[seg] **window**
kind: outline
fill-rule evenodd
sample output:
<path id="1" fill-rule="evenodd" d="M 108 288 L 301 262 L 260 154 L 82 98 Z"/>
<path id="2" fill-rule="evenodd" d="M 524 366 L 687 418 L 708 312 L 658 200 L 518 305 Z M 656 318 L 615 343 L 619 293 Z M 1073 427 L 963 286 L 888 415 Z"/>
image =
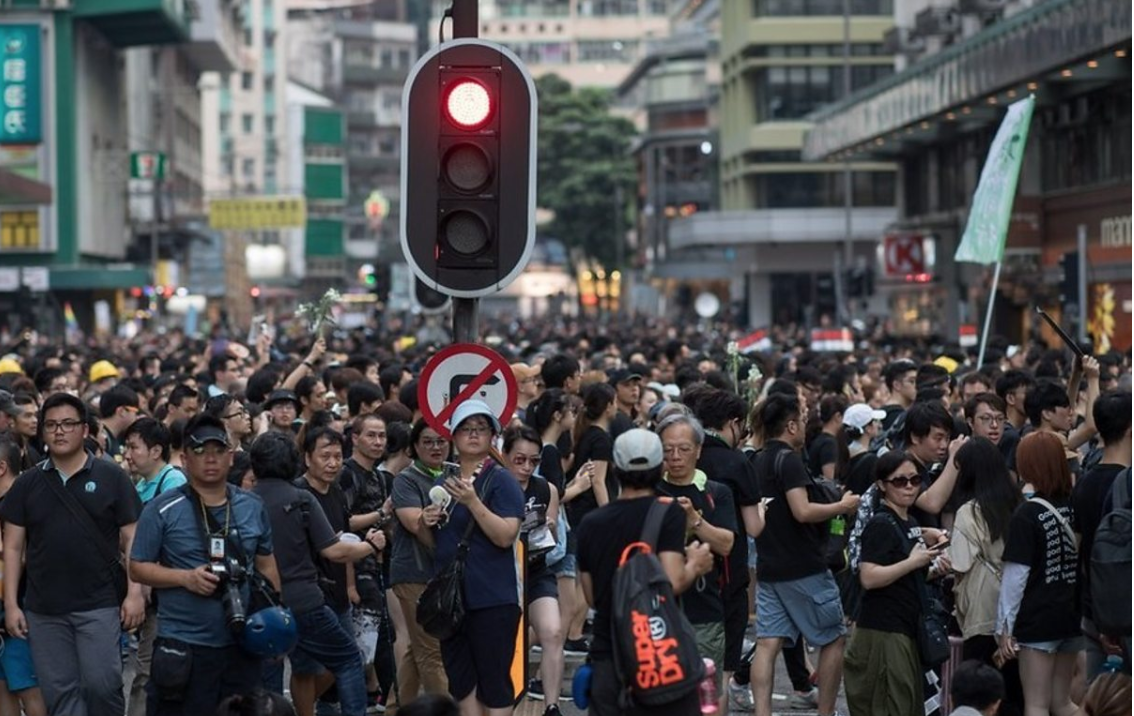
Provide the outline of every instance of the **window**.
<path id="1" fill-rule="evenodd" d="M 274 91 L 274 77 L 265 77 L 263 85 L 265 93 L 270 93 Z"/>
<path id="2" fill-rule="evenodd" d="M 409 49 L 402 49 L 398 51 L 398 67 L 403 68 L 408 68 L 411 64 L 411 57 Z"/>
<path id="3" fill-rule="evenodd" d="M 270 135 L 275 133 L 275 117 L 271 116 L 266 116 L 264 119 L 264 133 Z"/>
<path id="4" fill-rule="evenodd" d="M 1045 130 L 1040 134 L 1043 191 L 1055 191 L 1124 180 L 1128 183 L 1131 175 L 1131 94 L 1128 88 L 1124 91 L 1109 89 L 1065 99 L 1057 105 L 1036 109 L 1036 119 Z"/>
<path id="5" fill-rule="evenodd" d="M 757 175 L 755 181 L 758 208 L 844 207 L 844 176 L 842 172 L 816 172 L 812 173 L 781 173 Z M 894 172 L 855 172 L 853 176 L 853 202 L 855 207 L 881 207 L 894 205 L 896 177 Z"/>
<path id="6" fill-rule="evenodd" d="M 254 124 L 254 116 L 250 113 L 244 113 L 241 117 L 241 122 L 242 132 L 245 134 L 250 134 L 253 132 Z"/>
<path id="7" fill-rule="evenodd" d="M 387 68 L 393 67 L 393 51 L 390 49 L 382 49 L 380 55 L 380 67 Z"/>
<path id="8" fill-rule="evenodd" d="M 843 96 L 843 76 L 844 68 L 840 65 L 817 65 L 813 66 L 787 66 L 767 68 L 756 73 L 757 118 L 762 121 L 800 118 L 828 103 L 836 101 Z M 891 65 L 865 65 L 851 67 L 851 87 L 853 91 L 869 85 L 893 73 Z"/>
<path id="9" fill-rule="evenodd" d="M 611 61 L 628 62 L 636 57 L 638 48 L 638 42 L 634 40 L 579 40 L 578 45 L 578 61 L 585 62 L 600 62 Z"/>
<path id="10" fill-rule="evenodd" d="M 570 48 L 568 43 L 560 42 L 521 42 L 517 43 L 505 43 L 523 62 L 531 64 L 565 64 L 569 62 L 570 54 Z"/>
<path id="11" fill-rule="evenodd" d="M 242 175 L 246 178 L 252 178 L 255 173 L 255 160 L 251 158 L 245 158 L 241 160 Z"/>
<path id="12" fill-rule="evenodd" d="M 580 0 L 578 7 L 578 15 L 583 16 L 597 17 L 610 16 L 638 15 L 639 0 Z"/>
<path id="13" fill-rule="evenodd" d="M 245 28 L 243 31 L 243 43 L 245 47 L 251 47 L 253 43 L 253 36 L 251 28 Z"/>
<path id="14" fill-rule="evenodd" d="M 219 115 L 219 129 L 222 134 L 228 134 L 231 129 L 231 114 L 227 112 L 221 112 Z"/>
<path id="15" fill-rule="evenodd" d="M 253 86 L 253 74 L 250 72 L 241 72 L 241 88 L 246 91 L 252 90 Z"/>
<path id="16" fill-rule="evenodd" d="M 264 35 L 264 45 L 265 49 L 274 47 L 275 35 L 276 34 L 274 30 L 265 30 Z"/>
<path id="17" fill-rule="evenodd" d="M 753 13 L 758 16 L 843 15 L 843 0 L 753 0 Z M 849 7 L 851 15 L 893 15 L 893 0 L 850 0 Z"/>

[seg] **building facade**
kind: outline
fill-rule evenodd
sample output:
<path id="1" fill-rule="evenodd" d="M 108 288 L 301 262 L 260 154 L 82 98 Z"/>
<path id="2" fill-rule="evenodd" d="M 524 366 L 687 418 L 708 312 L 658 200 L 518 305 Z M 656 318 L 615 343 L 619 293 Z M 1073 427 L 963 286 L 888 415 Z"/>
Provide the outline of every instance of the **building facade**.
<path id="1" fill-rule="evenodd" d="M 876 309 L 870 302 L 841 300 L 846 294 L 841 280 L 848 272 L 869 270 L 882 229 L 893 220 L 896 185 L 894 165 L 886 161 L 862 161 L 846 164 L 802 159 L 801 150 L 812 112 L 893 72 L 893 56 L 883 48 L 883 36 L 894 25 L 890 0 L 808 0 L 801 2 L 757 0 L 720 3 L 720 94 L 716 145 L 719 181 L 719 211 L 699 211 L 672 219 L 665 231 L 665 243 L 658 251 L 658 272 L 672 261 L 688 284 L 709 278 L 728 281 L 730 298 L 743 322 L 756 326 L 846 322 Z"/>
<path id="2" fill-rule="evenodd" d="M 912 237 L 937 257 L 930 284 L 895 291 L 890 302 L 893 314 L 908 317 L 914 330 L 943 326 L 946 339 L 962 324 L 980 322 L 989 292 L 989 268 L 951 261 L 968 217 L 969 204 L 990 144 L 1008 104 L 1032 93 L 1036 104 L 1008 235 L 993 329 L 1015 343 L 1038 330 L 1031 307 L 1042 305 L 1074 330 L 1079 312 L 1062 310 L 1060 260 L 1068 253 L 1087 263 L 1087 327 L 1098 348 L 1129 349 L 1131 342 L 1131 73 L 1131 4 L 1104 0 L 1047 0 L 1031 2 L 1004 2 L 901 3 L 907 18 L 890 41 L 908 57 L 905 70 L 842 102 L 819 111 L 806 141 L 805 156 L 814 161 L 888 161 L 899 166 L 899 216 L 886 228 L 889 235 Z M 1086 241 L 1086 254 L 1079 255 L 1080 235 Z"/>

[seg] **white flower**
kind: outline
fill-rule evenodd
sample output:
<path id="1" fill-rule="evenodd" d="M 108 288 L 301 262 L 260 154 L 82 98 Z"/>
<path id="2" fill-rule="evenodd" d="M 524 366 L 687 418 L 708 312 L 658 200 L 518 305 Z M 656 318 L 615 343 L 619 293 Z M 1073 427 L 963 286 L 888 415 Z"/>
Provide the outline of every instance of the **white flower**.
<path id="1" fill-rule="evenodd" d="M 756 365 L 752 365 L 748 371 L 747 380 L 750 383 L 755 383 L 762 379 L 763 375 L 760 369 Z"/>
<path id="2" fill-rule="evenodd" d="M 734 358 L 739 357 L 739 348 L 738 343 L 734 341 L 730 341 L 726 347 L 726 352 L 729 357 Z"/>

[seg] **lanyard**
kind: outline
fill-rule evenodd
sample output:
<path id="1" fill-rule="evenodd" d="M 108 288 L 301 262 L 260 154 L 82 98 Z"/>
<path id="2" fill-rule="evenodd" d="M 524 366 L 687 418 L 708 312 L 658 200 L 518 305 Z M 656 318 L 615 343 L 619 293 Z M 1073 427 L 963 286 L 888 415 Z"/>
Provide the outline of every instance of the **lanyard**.
<path id="1" fill-rule="evenodd" d="M 223 531 L 218 534 L 211 532 L 208 527 L 209 523 L 207 512 L 203 500 L 200 501 L 204 526 L 206 531 L 210 536 L 223 538 L 228 535 L 230 526 L 231 510 L 231 500 L 226 501 L 225 506 L 225 518 Z"/>

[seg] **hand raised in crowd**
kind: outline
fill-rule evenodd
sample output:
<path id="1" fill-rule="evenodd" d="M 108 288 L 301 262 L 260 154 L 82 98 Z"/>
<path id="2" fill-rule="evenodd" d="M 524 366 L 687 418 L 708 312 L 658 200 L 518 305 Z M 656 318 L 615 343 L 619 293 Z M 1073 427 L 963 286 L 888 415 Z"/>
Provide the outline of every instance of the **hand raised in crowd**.
<path id="1" fill-rule="evenodd" d="M 950 441 L 948 448 L 948 464 L 952 463 L 958 452 L 961 448 L 969 439 L 969 437 L 964 435 L 960 435 Z"/>
<path id="2" fill-rule="evenodd" d="M 315 364 L 322 359 L 327 350 L 327 346 L 324 338 L 319 337 L 314 343 L 309 353 L 304 362 L 307 363 Z"/>
<path id="3" fill-rule="evenodd" d="M 695 540 L 685 547 L 685 555 L 687 565 L 691 566 L 697 576 L 702 576 L 710 571 L 713 565 L 713 557 L 709 545 Z"/>
<path id="4" fill-rule="evenodd" d="M 205 564 L 192 570 L 186 570 L 183 572 L 184 588 L 193 593 L 202 596 L 211 596 L 215 591 L 219 583 L 219 577 L 213 574 Z"/>
<path id="5" fill-rule="evenodd" d="M 1096 380 L 1100 377 L 1101 367 L 1098 360 L 1092 356 L 1085 356 L 1082 360 L 1082 364 L 1084 377 L 1088 380 Z"/>

